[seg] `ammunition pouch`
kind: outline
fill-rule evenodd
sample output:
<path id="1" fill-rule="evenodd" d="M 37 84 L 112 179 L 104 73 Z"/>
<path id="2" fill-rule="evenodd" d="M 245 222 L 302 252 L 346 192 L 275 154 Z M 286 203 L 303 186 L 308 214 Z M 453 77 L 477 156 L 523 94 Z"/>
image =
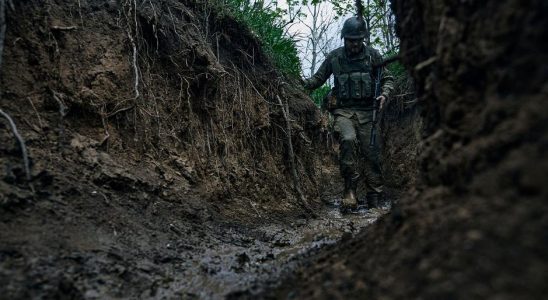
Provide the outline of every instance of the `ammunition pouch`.
<path id="1" fill-rule="evenodd" d="M 370 101 L 373 96 L 373 87 L 371 74 L 367 72 L 354 72 L 350 73 L 341 74 L 336 77 L 337 89 L 336 87 L 337 93 L 336 94 L 339 101 L 338 106 L 370 106 L 372 103 L 364 103 L 364 101 Z"/>

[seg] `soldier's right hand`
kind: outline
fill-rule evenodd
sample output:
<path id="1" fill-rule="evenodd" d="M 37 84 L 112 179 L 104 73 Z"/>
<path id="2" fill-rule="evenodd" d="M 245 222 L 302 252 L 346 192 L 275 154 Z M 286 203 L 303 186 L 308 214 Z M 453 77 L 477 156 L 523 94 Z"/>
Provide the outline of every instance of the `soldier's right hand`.
<path id="1" fill-rule="evenodd" d="M 386 101 L 386 96 L 382 95 L 376 98 L 376 100 L 380 102 L 378 102 L 379 104 L 379 110 L 382 110 Z"/>

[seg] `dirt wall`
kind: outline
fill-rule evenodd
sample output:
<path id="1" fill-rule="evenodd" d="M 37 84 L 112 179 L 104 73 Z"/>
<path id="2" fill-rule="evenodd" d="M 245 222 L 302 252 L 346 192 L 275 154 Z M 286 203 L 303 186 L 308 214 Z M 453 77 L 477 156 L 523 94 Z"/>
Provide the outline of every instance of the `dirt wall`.
<path id="1" fill-rule="evenodd" d="M 448 299 L 539 299 L 546 294 L 546 275 L 548 271 L 547 208 L 548 189 L 544 182 L 548 174 L 547 139 L 548 135 L 547 78 L 548 45 L 546 41 L 548 8 L 545 1 L 415 1 L 394 1 L 404 63 L 415 79 L 423 125 L 422 137 L 418 148 L 420 177 L 413 193 L 402 199 L 390 215 L 374 226 L 365 230 L 358 239 L 351 240 L 322 254 L 282 289 L 281 297 L 291 295 L 297 298 Z"/>
<path id="2" fill-rule="evenodd" d="M 278 99 L 288 103 L 296 169 L 304 194 L 312 205 L 318 205 L 316 178 L 319 157 L 313 155 L 323 147 L 318 111 L 312 102 L 300 91 L 282 83 L 290 81 L 273 68 L 253 33 L 209 1 L 99 1 L 23 0 L 14 2 L 14 9 L 7 10 L 7 28 L 0 82 L 0 108 L 13 118 L 28 149 L 31 181 L 27 181 L 20 149 L 4 118 L 0 122 L 0 290 L 2 297 L 13 299 L 46 298 L 195 298 L 228 293 L 220 287 L 217 291 L 208 280 L 221 268 L 218 252 L 251 246 L 253 229 L 260 224 L 281 224 L 310 216 L 301 203 L 291 181 L 287 127 Z M 233 255 L 222 252 L 230 274 L 240 272 L 242 251 Z M 236 277 L 227 276 L 226 280 L 238 285 Z"/>
<path id="3" fill-rule="evenodd" d="M 94 149 L 136 164 L 146 161 L 161 165 L 162 172 L 175 175 L 168 180 L 199 187 L 207 199 L 218 201 L 242 197 L 265 200 L 263 204 L 273 203 L 271 209 L 276 210 L 278 198 L 274 194 L 297 199 L 290 184 L 280 179 L 290 174 L 285 120 L 279 105 L 277 95 L 289 103 L 293 129 L 293 145 L 298 161 L 296 166 L 305 194 L 315 197 L 315 158 L 311 149 L 323 147 L 318 141 L 320 127 L 318 111 L 304 94 L 287 86 L 282 93 L 281 85 L 289 80 L 273 68 L 253 33 L 230 17 L 222 7 L 210 1 L 89 1 L 70 3 L 59 1 L 19 1 L 14 10 L 9 10 L 4 64 L 2 68 L 2 108 L 16 119 L 29 147 L 35 175 L 46 168 L 38 164 L 46 158 L 62 159 L 64 151 L 71 151 L 71 140 L 80 135 L 91 140 L 84 148 L 92 144 Z M 18 152 L 5 127 L 2 133 L 8 152 Z M 289 211 L 299 203 L 288 201 L 281 210 Z M 17 161 L 20 156 L 12 155 L 9 160 Z M 14 172 L 21 172 L 13 163 Z"/>

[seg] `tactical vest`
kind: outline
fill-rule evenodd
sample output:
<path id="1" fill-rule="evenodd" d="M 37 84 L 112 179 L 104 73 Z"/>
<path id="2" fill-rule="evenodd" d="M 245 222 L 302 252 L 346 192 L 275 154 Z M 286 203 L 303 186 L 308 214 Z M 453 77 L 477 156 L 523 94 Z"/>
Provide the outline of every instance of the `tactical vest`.
<path id="1" fill-rule="evenodd" d="M 335 56 L 332 61 L 332 65 L 335 82 L 335 89 L 337 97 L 337 107 L 346 108 L 358 108 L 367 109 L 373 107 L 374 88 L 375 88 L 373 73 L 373 66 L 374 62 L 371 51 L 366 46 L 363 59 L 349 60 L 343 52 Z"/>

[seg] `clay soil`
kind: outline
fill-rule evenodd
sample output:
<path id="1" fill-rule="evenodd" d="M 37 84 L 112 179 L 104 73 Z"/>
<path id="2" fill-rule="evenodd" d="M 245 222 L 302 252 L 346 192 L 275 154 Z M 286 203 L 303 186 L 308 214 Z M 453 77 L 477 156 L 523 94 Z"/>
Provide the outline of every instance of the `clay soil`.
<path id="1" fill-rule="evenodd" d="M 269 291 L 265 296 L 275 295 L 279 298 L 358 299 L 543 299 L 548 291 L 548 216 L 547 205 L 548 151 L 547 61 L 548 45 L 546 41 L 548 8 L 545 1 L 453 1 L 405 0 L 392 3 L 397 16 L 404 63 L 413 75 L 419 99 L 421 137 L 417 149 L 419 178 L 401 198 L 390 214 L 352 239 L 335 246 L 310 260 L 306 268 L 302 268 L 277 291 Z"/>
<path id="2" fill-rule="evenodd" d="M 0 286 L 1 298 L 16 299 L 43 298 L 221 298 L 242 291 L 258 293 L 267 281 L 272 282 L 295 267 L 300 258 L 357 231 L 377 218 L 378 213 L 359 218 L 330 216 L 335 212 L 322 204 L 330 195 L 325 193 L 333 183 L 321 177 L 335 172 L 332 164 L 318 164 L 327 148 L 319 112 L 310 100 L 272 66 L 253 33 L 226 14 L 222 7 L 203 1 L 29 1 L 16 2 L 14 9 L 8 9 L 1 87 L 1 109 L 12 117 L 25 143 L 29 157 L 29 181 L 19 145 L 6 119 L 0 122 Z M 292 131 L 292 143 L 296 164 L 289 164 L 287 124 L 276 97 L 288 104 Z M 291 177 L 291 168 L 296 169 L 302 194 L 308 199 L 307 206 L 303 203 Z"/>
<path id="3" fill-rule="evenodd" d="M 131 1 L 52 1 L 22 0 L 7 10 L 7 26 L 0 84 L 0 108 L 13 118 L 29 152 L 29 181 L 20 148 L 6 120 L 0 121 L 0 299 L 102 299 L 106 298 L 157 299 L 323 298 L 422 299 L 540 299 L 547 293 L 548 255 L 548 212 L 546 208 L 548 168 L 546 56 L 546 1 L 465 1 L 459 4 L 430 0 L 394 1 L 404 65 L 412 76 L 416 94 L 392 101 L 382 114 L 383 171 L 392 208 L 342 216 L 334 205 L 342 190 L 333 149 L 324 118 L 296 83 L 275 69 L 252 32 L 210 1 L 191 0 Z M 290 113 L 291 139 L 296 163 L 291 165 L 287 125 L 279 101 L 287 102 Z M 297 171 L 301 194 L 291 173 Z"/>

